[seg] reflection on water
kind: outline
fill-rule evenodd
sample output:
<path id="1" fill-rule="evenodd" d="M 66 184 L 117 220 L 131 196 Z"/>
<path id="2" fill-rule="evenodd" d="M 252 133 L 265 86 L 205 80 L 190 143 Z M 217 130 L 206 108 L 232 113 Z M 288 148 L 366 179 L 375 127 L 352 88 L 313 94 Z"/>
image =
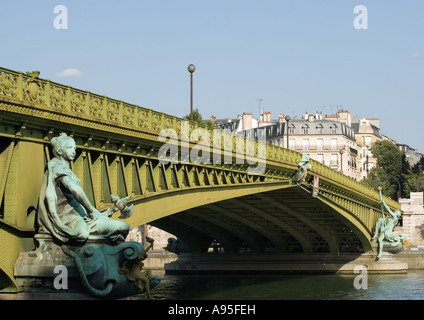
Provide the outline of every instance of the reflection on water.
<path id="1" fill-rule="evenodd" d="M 400 300 L 404 299 L 409 300 L 417 299 L 424 300 L 424 270 L 410 271 L 406 274 L 390 275 L 385 274 L 377 275 L 368 273 L 368 289 L 355 289 L 354 280 L 357 275 L 338 275 L 334 274 L 322 275 L 277 275 L 273 274 L 253 275 L 220 274 L 212 275 L 167 275 L 162 271 L 155 271 L 154 275 L 162 279 L 160 284 L 151 291 L 156 300 L 283 300 L 320 300 L 324 299 L 347 300 Z M 145 299 L 144 294 L 128 298 L 132 300 Z"/>

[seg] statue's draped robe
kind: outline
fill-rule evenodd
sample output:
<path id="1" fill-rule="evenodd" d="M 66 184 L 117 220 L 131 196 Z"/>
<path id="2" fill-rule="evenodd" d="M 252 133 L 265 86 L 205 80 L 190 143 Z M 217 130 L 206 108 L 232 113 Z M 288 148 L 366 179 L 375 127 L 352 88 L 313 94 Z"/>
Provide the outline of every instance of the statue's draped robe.
<path id="1" fill-rule="evenodd" d="M 63 242 L 73 241 L 82 242 L 86 241 L 89 235 L 97 235 L 109 238 L 113 241 L 119 238 L 122 240 L 128 232 L 129 226 L 124 222 L 111 219 L 105 215 L 93 218 L 89 217 L 84 207 L 79 203 L 75 197 L 61 182 L 65 176 L 70 177 L 74 183 L 80 186 L 81 182 L 69 167 L 68 167 L 57 158 L 53 158 L 49 163 L 43 179 L 39 200 L 38 219 L 39 228 L 38 233 L 43 234 L 50 234 L 55 238 Z"/>

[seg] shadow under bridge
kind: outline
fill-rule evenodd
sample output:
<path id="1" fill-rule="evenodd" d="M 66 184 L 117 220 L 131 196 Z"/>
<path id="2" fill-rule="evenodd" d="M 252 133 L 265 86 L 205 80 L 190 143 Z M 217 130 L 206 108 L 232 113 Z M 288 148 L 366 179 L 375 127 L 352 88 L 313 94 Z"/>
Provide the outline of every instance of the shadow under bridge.
<path id="1" fill-rule="evenodd" d="M 369 208 L 363 208 L 363 217 L 358 217 L 340 205 L 324 198 L 325 194 L 314 198 L 307 186 L 293 185 L 291 181 L 263 182 L 259 185 L 247 185 L 193 189 L 172 194 L 165 194 L 161 196 L 134 202 L 135 206 L 134 214 L 130 221 L 133 226 L 148 223 L 174 235 L 189 245 L 192 253 L 205 253 L 218 243 L 220 251 L 227 253 L 314 253 L 323 252 L 336 254 L 342 252 L 367 251 L 371 250 L 370 238 L 372 230 L 371 226 L 378 217 L 378 213 Z"/>

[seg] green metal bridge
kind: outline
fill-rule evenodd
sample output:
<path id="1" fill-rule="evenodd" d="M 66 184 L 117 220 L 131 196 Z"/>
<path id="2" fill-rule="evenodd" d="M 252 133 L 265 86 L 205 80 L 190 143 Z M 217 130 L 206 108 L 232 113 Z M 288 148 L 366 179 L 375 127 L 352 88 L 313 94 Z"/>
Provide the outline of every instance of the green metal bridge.
<path id="1" fill-rule="evenodd" d="M 213 241 L 220 241 L 226 253 L 236 253 L 247 247 L 251 253 L 271 252 L 280 253 L 310 253 L 321 252 L 336 254 L 361 248 L 366 252 L 372 250 L 370 241 L 376 221 L 381 215 L 379 193 L 313 160 L 303 183 L 299 185 L 293 181 L 303 154 L 268 144 L 264 148 L 261 143 L 228 133 L 214 131 L 206 126 L 186 122 L 179 118 L 135 105 L 39 78 L 37 73 L 24 73 L 0 68 L 0 290 L 16 290 L 14 267 L 19 252 L 32 250 L 39 193 L 46 164 L 51 158 L 50 139 L 64 131 L 76 140 L 78 150 L 72 168 L 81 181 L 86 194 L 99 210 L 106 210 L 111 204 L 111 194 L 123 196 L 132 195 L 131 202 L 135 205 L 133 215 L 127 221 L 132 228 L 147 223 L 170 232 L 190 245 L 194 253 L 205 253 Z M 176 147 L 177 157 L 167 162 L 161 148 L 168 143 Z M 186 153 L 201 148 L 203 157 L 208 152 L 214 160 L 209 163 L 200 161 L 200 152 L 194 158 Z M 265 166 L 262 170 L 250 175 L 252 159 Z M 159 132 L 166 129 L 174 134 L 173 138 L 159 139 Z M 319 177 L 319 193 L 313 197 L 314 176 Z M 394 209 L 401 209 L 397 202 L 385 198 L 386 203 Z M 199 132 L 214 139 L 199 142 Z"/>

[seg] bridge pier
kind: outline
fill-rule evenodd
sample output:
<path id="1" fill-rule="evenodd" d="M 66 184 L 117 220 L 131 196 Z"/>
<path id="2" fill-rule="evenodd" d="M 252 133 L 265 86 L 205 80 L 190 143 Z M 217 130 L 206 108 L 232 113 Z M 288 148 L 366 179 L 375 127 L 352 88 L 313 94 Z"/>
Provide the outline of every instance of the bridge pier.
<path id="1" fill-rule="evenodd" d="M 408 264 L 394 259 L 393 254 L 384 252 L 379 261 L 375 261 L 376 252 L 370 252 L 359 254 L 350 253 L 336 254 L 326 254 L 322 253 L 308 254 L 180 254 L 177 260 L 164 265 L 165 272 L 170 274 L 185 273 L 283 273 L 342 273 L 353 274 L 356 266 L 366 266 L 368 273 L 407 273 L 408 268 Z"/>
<path id="2" fill-rule="evenodd" d="M 15 266 L 15 276 L 20 292 L 31 294 L 63 293 L 65 298 L 68 294 L 76 294 L 92 296 L 101 299 L 115 299 L 134 295 L 141 292 L 135 284 L 137 274 L 127 277 L 126 272 L 131 272 L 122 267 L 127 263 L 134 263 L 141 254 L 145 254 L 144 247 L 139 243 L 132 241 L 123 242 L 118 244 L 98 236 L 90 236 L 86 243 L 82 245 L 59 245 L 50 235 L 38 234 L 34 236 L 38 244 L 37 249 L 29 252 L 21 252 Z M 150 283 L 150 289 L 159 283 L 160 279 L 151 278 Z"/>

